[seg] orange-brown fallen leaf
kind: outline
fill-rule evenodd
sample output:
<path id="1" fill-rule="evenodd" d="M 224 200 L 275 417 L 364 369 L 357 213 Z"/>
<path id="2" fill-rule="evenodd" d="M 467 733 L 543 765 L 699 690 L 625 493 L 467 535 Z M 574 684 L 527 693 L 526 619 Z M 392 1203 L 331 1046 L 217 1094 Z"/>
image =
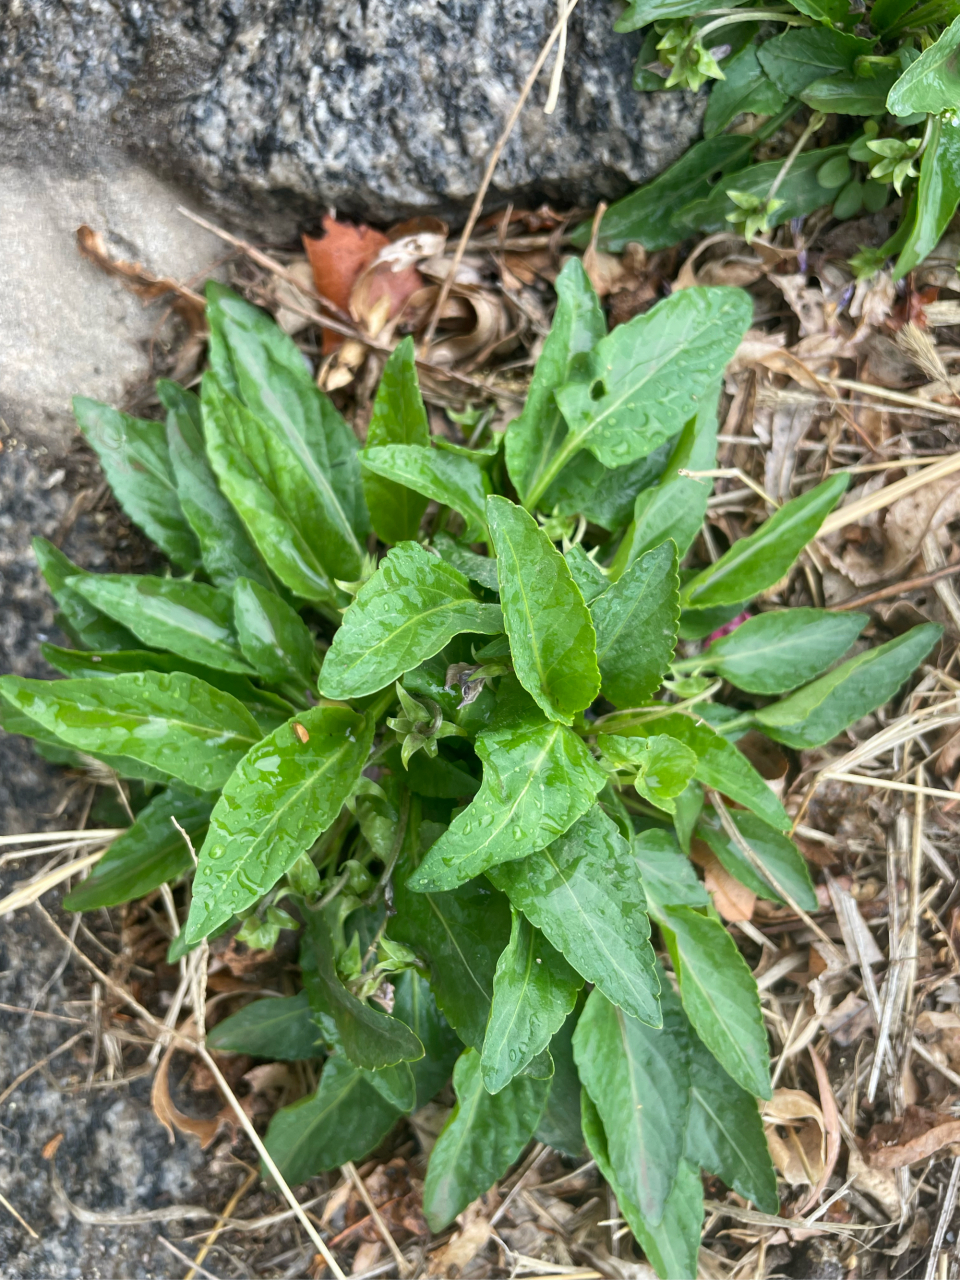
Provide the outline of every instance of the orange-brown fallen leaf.
<path id="1" fill-rule="evenodd" d="M 935 1124 L 924 1132 L 905 1141 L 901 1141 L 872 1152 L 869 1158 L 870 1166 L 881 1169 L 896 1169 L 927 1159 L 943 1148 L 954 1143 L 960 1143 L 960 1120 L 943 1118 L 941 1122 Z M 910 1107 L 907 1112 L 919 1112 L 920 1108 Z"/>
<path id="2" fill-rule="evenodd" d="M 228 1103 L 213 1117 L 205 1119 L 188 1116 L 178 1109 L 171 1096 L 169 1084 L 169 1068 L 176 1041 L 168 1046 L 157 1068 L 151 1092 L 151 1105 L 158 1119 L 168 1131 L 171 1142 L 175 1140 L 174 1129 L 199 1137 L 202 1148 L 206 1148 L 213 1140 L 219 1130 L 221 1123 L 225 1121 L 232 1123 L 235 1115 Z M 194 1025 L 191 1017 L 181 1030 L 188 1035 L 194 1031 Z"/>

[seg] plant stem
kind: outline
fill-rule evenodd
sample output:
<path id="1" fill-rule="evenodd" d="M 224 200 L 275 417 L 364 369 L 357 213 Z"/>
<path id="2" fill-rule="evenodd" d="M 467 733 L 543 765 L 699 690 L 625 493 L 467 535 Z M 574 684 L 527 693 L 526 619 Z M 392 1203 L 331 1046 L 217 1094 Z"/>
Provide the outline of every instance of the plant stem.
<path id="1" fill-rule="evenodd" d="M 808 26 L 813 25 L 812 20 L 792 11 L 762 10 L 736 10 L 727 12 L 732 16 L 721 17 L 699 29 L 697 34 L 702 43 L 704 36 L 713 31 L 729 25 L 735 25 L 758 19 L 783 22 L 789 25 Z"/>
<path id="2" fill-rule="evenodd" d="M 527 494 L 523 504 L 527 511 L 532 512 L 543 495 L 553 482 L 566 464 L 582 447 L 582 435 L 570 431 L 538 480 Z"/>
<path id="3" fill-rule="evenodd" d="M 768 193 L 767 200 L 771 201 L 782 184 L 796 159 L 811 136 L 823 125 L 825 118 L 821 112 L 814 112 L 805 128 L 795 144 L 777 175 Z"/>

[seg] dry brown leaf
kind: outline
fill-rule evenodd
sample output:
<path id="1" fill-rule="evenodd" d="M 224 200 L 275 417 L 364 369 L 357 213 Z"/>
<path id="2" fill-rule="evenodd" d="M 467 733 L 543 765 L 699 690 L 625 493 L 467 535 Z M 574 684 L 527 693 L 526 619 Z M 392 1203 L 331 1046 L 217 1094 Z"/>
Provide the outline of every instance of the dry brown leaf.
<path id="1" fill-rule="evenodd" d="M 447 1244 L 430 1256 L 427 1273 L 431 1277 L 458 1276 L 490 1239 L 491 1229 L 488 1209 L 483 1196 L 468 1206 L 457 1218 L 458 1229 Z"/>
<path id="2" fill-rule="evenodd" d="M 100 234 L 86 225 L 81 225 L 76 232 L 78 248 L 81 255 L 107 274 L 121 281 L 124 286 L 148 304 L 170 296 L 170 307 L 188 327 L 189 337 L 179 350 L 169 376 L 176 381 L 184 381 L 195 368 L 202 352 L 206 333 L 205 300 L 201 295 L 172 278 L 158 277 L 146 271 L 141 264 L 128 262 L 111 256 Z"/>
<path id="3" fill-rule="evenodd" d="M 883 522 L 883 534 L 889 548 L 890 561 L 894 567 L 904 566 L 919 552 L 924 536 L 929 532 L 939 533 L 947 549 L 950 545 L 950 538 L 945 526 L 960 515 L 960 480 L 955 476 L 947 476 L 926 485 L 891 505 Z"/>
<path id="4" fill-rule="evenodd" d="M 287 275 L 297 281 L 297 286 L 289 279 L 277 276 L 271 278 L 267 303 L 279 327 L 286 333 L 292 336 L 301 332 L 313 323 L 309 317 L 302 314 L 302 310 L 316 310 L 316 304 L 314 296 L 313 277 L 311 266 L 307 260 L 301 259 L 289 263 L 286 267 Z"/>
<path id="5" fill-rule="evenodd" d="M 704 886 L 713 895 L 714 905 L 723 919 L 732 923 L 751 920 L 756 904 L 756 894 L 731 875 L 723 866 L 704 841 L 694 840 L 691 844 L 691 859 L 704 869 Z"/>
<path id="6" fill-rule="evenodd" d="M 772 1161 L 783 1178 L 792 1186 L 814 1185 L 819 1182 L 824 1169 L 823 1132 L 815 1121 L 809 1120 L 795 1127 L 789 1127 L 785 1136 L 781 1136 L 773 1126 L 766 1126 L 765 1132 Z"/>
<path id="7" fill-rule="evenodd" d="M 204 328 L 205 299 L 199 294 L 171 278 L 158 277 L 146 271 L 142 265 L 112 258 L 101 235 L 86 225 L 81 225 L 76 232 L 78 248 L 82 256 L 96 265 L 107 274 L 122 281 L 129 289 L 146 302 L 153 302 L 169 294 L 175 295 L 175 306 L 184 319 L 188 319 L 192 327 Z"/>
<path id="8" fill-rule="evenodd" d="M 234 1114 L 228 1103 L 214 1117 L 205 1119 L 188 1116 L 179 1110 L 171 1097 L 169 1085 L 169 1069 L 172 1055 L 176 1048 L 175 1041 L 167 1048 L 157 1068 L 151 1092 L 151 1104 L 154 1112 L 161 1124 L 167 1129 L 171 1142 L 175 1140 L 174 1129 L 196 1136 L 200 1139 L 201 1149 L 210 1145 L 224 1121 L 232 1121 Z M 194 1030 L 191 1018 L 182 1030 L 188 1035 Z"/>
<path id="9" fill-rule="evenodd" d="M 374 261 L 381 249 L 389 243 L 387 236 L 367 226 L 338 221 L 333 215 L 326 215 L 322 220 L 324 235 L 317 238 L 302 236 L 303 244 L 311 266 L 314 283 L 319 294 L 344 312 L 348 311 L 353 288 L 361 273 Z M 323 329 L 322 336 L 324 355 L 334 351 L 343 341 L 342 336 Z"/>
<path id="10" fill-rule="evenodd" d="M 827 328 L 827 321 L 825 313 L 827 302 L 820 287 L 809 287 L 806 274 L 800 273 L 789 275 L 770 274 L 769 279 L 783 294 L 785 299 L 799 321 L 801 337 L 825 332 Z"/>
<path id="11" fill-rule="evenodd" d="M 850 991 L 841 1003 L 823 1018 L 822 1025 L 840 1047 L 847 1047 L 856 1043 L 865 1035 L 876 1031 L 876 1021 L 871 1006 L 865 1001 Z"/>
<path id="12" fill-rule="evenodd" d="M 927 1159 L 945 1147 L 955 1143 L 960 1143 L 960 1120 L 952 1119 L 945 1119 L 925 1132 L 907 1141 L 884 1147 L 871 1153 L 869 1163 L 875 1169 L 897 1169 Z"/>
<path id="13" fill-rule="evenodd" d="M 865 1162 L 856 1143 L 848 1142 L 847 1177 L 852 1176 L 854 1188 L 869 1196 L 879 1204 L 890 1220 L 898 1219 L 900 1215 L 900 1200 L 897 1189 L 896 1176 L 893 1171 L 873 1168 Z"/>
<path id="14" fill-rule="evenodd" d="M 840 1151 L 841 1139 L 839 1116 L 826 1068 L 815 1049 L 811 1044 L 808 1049 L 816 1074 L 824 1123 L 825 1149 L 822 1166 L 816 1184 L 810 1194 L 796 1209 L 795 1216 L 800 1216 L 815 1204 L 824 1190 L 835 1168 Z"/>
<path id="15" fill-rule="evenodd" d="M 351 1269 L 351 1274 L 358 1275 L 362 1274 L 373 1268 L 379 1259 L 384 1247 L 383 1242 L 378 1239 L 374 1241 L 363 1241 L 357 1248 Z"/>

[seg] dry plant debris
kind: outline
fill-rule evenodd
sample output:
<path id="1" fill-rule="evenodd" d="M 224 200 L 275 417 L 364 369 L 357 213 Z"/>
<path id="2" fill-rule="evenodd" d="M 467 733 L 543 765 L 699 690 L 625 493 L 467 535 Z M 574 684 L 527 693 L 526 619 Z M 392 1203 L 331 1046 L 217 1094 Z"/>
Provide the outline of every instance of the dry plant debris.
<path id="1" fill-rule="evenodd" d="M 746 286 L 754 297 L 755 323 L 726 374 L 717 468 L 695 477 L 714 489 L 693 559 L 707 564 L 797 493 L 841 469 L 854 477 L 845 502 L 788 578 L 766 592 L 764 607 L 862 609 L 871 616 L 864 642 L 933 620 L 947 629 L 940 653 L 898 701 L 874 712 L 823 748 L 793 751 L 759 740 L 740 744 L 794 819 L 793 835 L 818 883 L 816 913 L 775 906 L 731 877 L 705 845 L 694 852 L 708 888 L 757 978 L 774 1053 L 774 1094 L 762 1113 L 782 1195 L 779 1216 L 762 1213 L 709 1177 L 699 1274 L 719 1280 L 779 1276 L 958 1276 L 956 1193 L 960 1168 L 960 715 L 960 603 L 952 576 L 960 571 L 960 284 L 955 233 L 900 287 L 881 271 L 867 283 L 853 281 L 836 240 L 847 229 L 807 226 L 746 244 L 732 232 L 709 237 L 688 255 L 586 252 L 584 264 L 617 323 L 643 312 L 665 292 L 704 283 Z M 420 1207 L 425 1160 L 445 1113 L 435 1102 L 403 1121 L 364 1165 L 312 1179 L 298 1193 L 299 1215 L 251 1170 L 250 1130 L 315 1084 L 298 1069 L 207 1053 L 197 1030 L 254 993 L 287 990 L 290 955 L 257 953 L 224 938 L 177 968 L 163 958 L 180 921 L 169 890 L 113 912 L 122 945 L 105 970 L 96 951 L 96 923 L 73 916 L 68 951 L 92 973 L 96 1018 L 40 1011 L 70 1031 L 57 1053 L 88 1041 L 85 1087 L 103 1087 L 151 1071 L 160 1119 L 215 1144 L 212 1159 L 236 1167 L 236 1192 L 223 1207 L 179 1206 L 153 1214 L 198 1275 L 322 1275 L 326 1264 L 310 1237 L 320 1234 L 341 1275 L 651 1277 L 593 1161 L 574 1162 L 539 1144 L 439 1237 L 431 1238 Z M 401 226 L 385 234 L 332 222 L 306 251 L 238 253 L 231 269 L 236 287 L 275 314 L 363 434 L 384 354 L 406 333 L 424 337 L 444 282 L 452 276 L 433 342 L 419 365 L 434 432 L 462 445 L 481 422 L 499 431 L 515 413 L 551 318 L 552 284 L 568 252 L 568 217 L 543 209 L 509 212 L 478 226 L 458 264 L 442 225 Z M 26 872 L 0 910 L 34 909 L 56 929 L 39 899 L 92 866 L 117 831 L 85 829 L 4 839 L 2 858 Z M 85 250 L 135 285 L 192 302 L 191 292 L 108 260 L 94 233 L 85 232 Z M 71 809 L 87 813 L 94 789 L 126 786 L 92 761 L 78 776 Z M 70 1204 L 56 1176 L 56 1144 L 46 1147 L 53 1191 L 79 1219 L 116 1231 L 123 1221 Z M 583 545 L 603 545 L 605 530 L 590 524 Z M 27 1229 L 28 1208 L 0 1202 Z M 207 1217 L 200 1232 L 184 1236 L 187 1221 Z M 8 1081 L 0 1103 L 25 1081 Z"/>

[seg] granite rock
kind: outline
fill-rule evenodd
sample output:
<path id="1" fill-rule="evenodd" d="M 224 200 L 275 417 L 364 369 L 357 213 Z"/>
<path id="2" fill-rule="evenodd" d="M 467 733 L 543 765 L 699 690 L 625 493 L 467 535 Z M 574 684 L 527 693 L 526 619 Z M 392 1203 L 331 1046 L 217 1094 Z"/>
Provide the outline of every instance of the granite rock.
<path id="1" fill-rule="evenodd" d="M 56 148 L 66 164 L 88 165 L 91 145 L 117 145 L 203 194 L 247 225 L 292 225 L 332 207 L 382 221 L 421 211 L 461 215 L 477 188 L 486 158 L 554 21 L 557 5 L 549 0 L 187 0 L 9 0 L 0 10 L 0 131 L 7 134 L 7 155 Z M 651 177 L 684 150 L 698 130 L 704 104 L 693 94 L 636 94 L 630 83 L 639 36 L 614 34 L 611 0 L 583 0 L 570 21 L 561 97 L 554 115 L 544 115 L 552 54 L 498 166 L 490 202 L 549 200 L 568 206 L 613 198 Z"/>

